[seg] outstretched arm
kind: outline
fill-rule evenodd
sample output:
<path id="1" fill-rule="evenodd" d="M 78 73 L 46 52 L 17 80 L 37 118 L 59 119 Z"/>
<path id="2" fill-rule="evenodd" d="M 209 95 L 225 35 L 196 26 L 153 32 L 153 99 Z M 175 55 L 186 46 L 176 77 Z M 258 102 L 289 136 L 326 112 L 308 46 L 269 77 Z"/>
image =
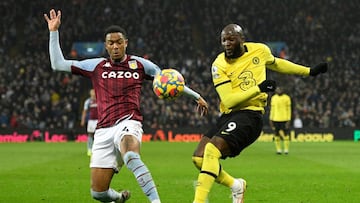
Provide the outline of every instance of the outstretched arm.
<path id="1" fill-rule="evenodd" d="M 284 59 L 279 58 L 275 58 L 273 62 L 273 63 L 265 65 L 270 69 L 279 72 L 287 74 L 292 74 L 306 76 L 316 76 L 319 74 L 327 72 L 328 68 L 328 64 L 326 63 L 320 63 L 313 67 L 308 67 L 297 64 Z"/>
<path id="2" fill-rule="evenodd" d="M 207 114 L 208 110 L 208 105 L 204 98 L 200 97 L 202 96 L 190 88 L 186 86 L 185 85 L 184 91 L 185 95 L 187 95 L 193 98 L 194 98 L 197 103 L 197 107 L 196 109 L 198 113 L 202 116 Z"/>
<path id="3" fill-rule="evenodd" d="M 208 105 L 204 98 L 202 98 L 200 94 L 199 94 L 190 88 L 185 85 L 184 90 L 184 94 L 193 98 L 197 103 L 197 107 L 196 109 L 198 113 L 202 116 L 207 114 L 208 110 Z M 161 71 L 159 67 L 150 61 L 139 57 L 133 56 L 131 56 L 141 61 L 144 65 L 144 67 L 146 74 L 152 77 L 153 77 Z"/>
<path id="4" fill-rule="evenodd" d="M 57 12 L 53 9 L 51 9 L 49 15 L 45 14 L 44 13 L 44 17 L 48 24 L 48 28 L 50 33 L 49 44 L 49 52 L 50 56 L 51 66 L 53 70 L 71 72 L 71 66 L 74 62 L 71 60 L 65 60 L 62 51 L 60 47 L 58 30 L 60 26 L 61 22 L 61 12 L 59 9 Z"/>
<path id="5" fill-rule="evenodd" d="M 293 74 L 297 75 L 308 76 L 310 72 L 310 68 L 308 67 L 297 64 L 294 63 L 284 59 L 279 58 L 275 58 L 272 64 L 267 64 L 266 67 L 274 71 L 286 74 Z"/>

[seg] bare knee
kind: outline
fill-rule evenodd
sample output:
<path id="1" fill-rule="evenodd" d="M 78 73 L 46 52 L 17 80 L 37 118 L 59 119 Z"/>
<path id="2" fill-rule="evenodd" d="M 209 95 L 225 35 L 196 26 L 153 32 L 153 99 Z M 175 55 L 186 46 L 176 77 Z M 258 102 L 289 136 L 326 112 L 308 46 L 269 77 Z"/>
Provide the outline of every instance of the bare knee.
<path id="1" fill-rule="evenodd" d="M 200 141 L 198 145 L 193 154 L 193 156 L 198 157 L 203 157 L 206 144 L 210 141 L 210 138 L 203 136 Z"/>

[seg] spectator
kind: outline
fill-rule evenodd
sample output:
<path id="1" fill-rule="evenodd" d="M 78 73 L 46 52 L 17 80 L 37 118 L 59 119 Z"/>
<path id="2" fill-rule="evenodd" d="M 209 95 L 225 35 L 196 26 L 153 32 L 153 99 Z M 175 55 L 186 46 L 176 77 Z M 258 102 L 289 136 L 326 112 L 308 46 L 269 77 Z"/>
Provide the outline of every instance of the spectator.
<path id="1" fill-rule="evenodd" d="M 303 123 L 299 115 L 299 113 L 298 115 L 296 112 L 295 117 L 293 121 L 293 126 L 295 129 L 299 129 L 303 128 Z"/>
<path id="2" fill-rule="evenodd" d="M 236 1 L 230 1 L 224 6 L 223 1 L 217 0 L 184 1 L 176 0 L 169 2 L 160 0 L 146 1 L 136 1 L 126 0 L 119 2 L 111 0 L 105 2 L 92 0 L 84 1 L 72 1 L 68 5 L 59 0 L 47 2 L 37 0 L 33 1 L 18 0 L 15 6 L 11 0 L 2 0 L 0 4 L 1 17 L 0 22 L 0 109 L 8 109 L 10 113 L 16 111 L 21 119 L 33 115 L 34 128 L 53 128 L 57 122 L 63 128 L 68 128 L 61 121 L 61 115 L 66 114 L 66 108 L 55 109 L 50 102 L 52 92 L 47 92 L 39 87 L 45 86 L 51 89 L 58 90 L 59 102 L 63 103 L 66 95 L 74 95 L 70 98 L 71 108 L 77 119 L 81 116 L 81 104 L 76 100 L 80 97 L 85 97 L 91 85 L 80 85 L 80 79 L 74 79 L 66 73 L 50 73 L 46 49 L 47 36 L 45 32 L 38 32 L 45 27 L 38 15 L 50 7 L 58 6 L 66 13 L 69 19 L 80 19 L 75 21 L 64 20 L 63 45 L 63 49 L 70 56 L 74 40 L 87 41 L 98 41 L 104 27 L 98 26 L 113 19 L 124 19 L 124 27 L 128 27 L 133 39 L 128 48 L 132 52 L 139 55 L 145 55 L 163 67 L 170 64 L 182 71 L 191 88 L 197 89 L 209 102 L 209 106 L 217 106 L 216 92 L 210 87 L 211 82 L 208 74 L 212 58 L 203 56 L 215 56 L 221 47 L 216 43 L 217 32 L 208 32 L 208 30 L 216 30 L 230 22 L 246 24 L 246 35 L 252 40 L 264 39 L 265 42 L 284 41 L 287 45 L 286 53 L 290 60 L 303 64 L 308 64 L 312 61 L 320 61 L 319 56 L 325 55 L 333 70 L 342 70 L 329 72 L 329 76 L 316 79 L 301 79 L 290 76 L 283 77 L 270 72 L 269 76 L 283 84 L 287 84 L 297 111 L 305 127 L 329 127 L 360 126 L 360 90 L 352 87 L 360 87 L 360 57 L 360 36 L 358 32 L 360 15 L 360 6 L 357 0 L 341 1 L 332 1 L 320 0 L 316 1 L 300 0 L 295 5 L 282 0 L 273 0 L 269 6 L 265 0 L 260 0 L 255 4 L 249 0 L 242 1 L 241 5 Z M 177 113 L 177 118 L 185 117 L 188 110 L 174 109 L 173 105 L 183 106 L 189 104 L 190 100 L 183 99 L 174 103 L 165 102 L 161 104 L 164 108 L 168 106 Z M 154 95 L 144 92 L 142 96 L 148 99 L 142 105 L 143 110 L 152 109 L 156 100 Z M 148 114 L 144 114 L 146 121 L 144 127 L 155 126 L 159 127 L 161 121 L 152 121 L 154 111 L 150 110 Z M 349 122 L 344 123 L 338 115 L 351 110 L 352 115 Z M 193 121 L 177 119 L 173 125 L 182 126 L 194 125 Z M 219 112 L 210 109 L 208 116 L 209 126 L 214 124 L 213 118 Z M 35 101 L 32 109 L 23 109 L 26 99 Z M 85 19 L 78 16 L 88 16 L 89 12 L 96 17 Z M 53 115 L 51 119 L 44 119 L 41 114 Z M 267 4 L 269 9 L 262 9 L 262 4 Z M 65 81 L 64 85 L 59 88 L 60 81 Z M 39 108 L 38 116 L 33 114 Z M 108 7 L 114 3 L 117 7 Z M 80 126 L 80 121 L 74 125 Z M 312 93 L 313 89 L 320 90 Z M 260 25 L 263 29 L 257 29 Z"/>

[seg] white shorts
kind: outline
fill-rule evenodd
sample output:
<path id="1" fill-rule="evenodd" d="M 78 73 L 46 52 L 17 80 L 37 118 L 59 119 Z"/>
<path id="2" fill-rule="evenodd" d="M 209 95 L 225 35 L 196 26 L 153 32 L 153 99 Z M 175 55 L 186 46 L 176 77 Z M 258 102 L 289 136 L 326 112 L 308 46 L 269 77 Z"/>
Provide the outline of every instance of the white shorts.
<path id="1" fill-rule="evenodd" d="M 94 133 L 97 126 L 98 120 L 88 120 L 87 125 L 87 132 L 90 133 Z"/>
<path id="2" fill-rule="evenodd" d="M 117 172 L 122 168 L 123 162 L 120 152 L 120 142 L 124 135 L 131 135 L 135 136 L 140 143 L 141 143 L 143 131 L 141 122 L 134 120 L 124 120 L 111 127 L 105 128 L 101 128 L 96 130 L 94 136 L 94 141 L 92 149 L 92 154 L 90 164 L 90 168 L 113 168 Z"/>

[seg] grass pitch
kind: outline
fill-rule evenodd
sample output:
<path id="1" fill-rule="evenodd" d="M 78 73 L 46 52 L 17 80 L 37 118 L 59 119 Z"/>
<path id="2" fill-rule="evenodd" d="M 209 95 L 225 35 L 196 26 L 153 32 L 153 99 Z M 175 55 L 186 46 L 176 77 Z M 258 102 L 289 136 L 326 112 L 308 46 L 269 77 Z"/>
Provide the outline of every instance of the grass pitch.
<path id="1" fill-rule="evenodd" d="M 225 170 L 236 177 L 242 177 L 248 181 L 248 189 L 245 196 L 245 203 L 336 203 L 340 202 L 349 203 L 360 202 L 360 143 L 349 141 L 336 141 L 331 143 L 291 143 L 289 155 L 276 155 L 273 143 L 256 142 L 248 148 L 243 151 L 239 157 L 225 160 L 221 162 Z M 86 155 L 86 143 L 68 143 L 0 143 L 0 202 L 55 203 L 87 203 L 95 202 L 90 196 L 89 159 Z M 142 155 L 143 161 L 147 164 L 156 182 L 163 203 L 192 203 L 194 193 L 193 182 L 197 179 L 198 172 L 192 164 L 191 155 L 197 143 L 143 142 Z M 128 203 L 144 203 L 148 202 L 131 173 L 124 166 L 119 174 L 114 176 L 112 187 L 116 189 L 130 189 L 133 195 Z M 222 203 L 231 202 L 229 189 L 215 183 L 209 196 L 209 203 Z"/>

